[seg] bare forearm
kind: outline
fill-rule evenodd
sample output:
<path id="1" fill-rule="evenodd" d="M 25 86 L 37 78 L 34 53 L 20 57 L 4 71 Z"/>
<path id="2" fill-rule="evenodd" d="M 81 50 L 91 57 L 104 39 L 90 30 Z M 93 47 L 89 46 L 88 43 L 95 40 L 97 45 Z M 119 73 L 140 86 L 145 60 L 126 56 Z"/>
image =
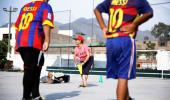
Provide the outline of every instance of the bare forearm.
<path id="1" fill-rule="evenodd" d="M 45 38 L 44 42 L 50 43 L 48 42 L 50 42 L 50 34 L 51 30 L 50 26 L 47 25 L 43 26 L 43 27 Z"/>
<path id="2" fill-rule="evenodd" d="M 122 26 L 120 29 L 121 31 L 127 34 L 132 34 L 130 33 L 136 32 L 137 29 L 139 25 L 143 24 L 145 22 L 153 16 L 153 14 L 151 13 L 146 13 L 136 18 L 133 23 L 125 26 Z"/>
<path id="3" fill-rule="evenodd" d="M 148 20 L 153 16 L 153 13 L 147 13 L 145 14 L 144 14 L 136 19 L 133 23 L 134 24 L 137 26 L 138 26 L 142 24 Z"/>
<path id="4" fill-rule="evenodd" d="M 103 19 L 101 12 L 97 9 L 95 9 L 94 12 L 97 20 L 99 24 L 101 29 L 104 30 L 102 29 L 107 27 L 106 26 Z"/>
<path id="5" fill-rule="evenodd" d="M 75 64 L 76 62 L 77 64 L 75 53 L 74 56 L 74 60 L 73 58 Z"/>
<path id="6" fill-rule="evenodd" d="M 90 54 L 88 52 L 86 59 L 82 62 L 85 63 L 89 60 L 90 56 Z"/>
<path id="7" fill-rule="evenodd" d="M 43 45 L 42 51 L 43 50 L 45 52 L 46 52 L 49 46 L 50 41 L 50 37 L 51 27 L 47 25 L 44 25 L 43 27 L 45 38 Z"/>

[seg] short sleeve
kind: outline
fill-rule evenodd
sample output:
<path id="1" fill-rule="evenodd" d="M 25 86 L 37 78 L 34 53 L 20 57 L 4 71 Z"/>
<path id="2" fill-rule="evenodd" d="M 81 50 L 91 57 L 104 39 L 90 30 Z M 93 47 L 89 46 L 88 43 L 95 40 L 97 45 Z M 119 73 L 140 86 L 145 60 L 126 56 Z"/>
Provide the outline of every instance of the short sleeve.
<path id="1" fill-rule="evenodd" d="M 88 50 L 89 53 L 89 47 L 86 45 L 84 45 L 84 49 L 87 53 Z"/>
<path id="2" fill-rule="evenodd" d="M 97 9 L 101 12 L 105 13 L 109 13 L 110 1 L 111 0 L 104 0 L 103 2 L 98 5 L 97 5 L 96 9 Z"/>
<path id="3" fill-rule="evenodd" d="M 147 1 L 148 0 L 138 0 L 137 4 L 138 10 L 139 15 L 140 14 L 147 13 L 153 13 L 153 10 Z"/>
<path id="4" fill-rule="evenodd" d="M 54 26 L 54 18 L 53 11 L 50 5 L 46 3 L 43 10 L 43 14 L 42 25 L 48 25 L 53 28 Z"/>

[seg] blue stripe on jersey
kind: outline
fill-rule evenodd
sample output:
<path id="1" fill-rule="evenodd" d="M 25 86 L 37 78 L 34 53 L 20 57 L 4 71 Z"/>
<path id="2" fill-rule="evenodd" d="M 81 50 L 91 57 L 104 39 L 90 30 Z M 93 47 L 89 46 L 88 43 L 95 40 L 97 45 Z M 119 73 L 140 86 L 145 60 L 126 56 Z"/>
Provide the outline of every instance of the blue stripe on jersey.
<path id="1" fill-rule="evenodd" d="M 136 18 L 136 14 L 135 16 L 133 15 L 124 14 L 123 17 L 124 18 L 123 21 L 126 22 L 132 21 Z"/>
<path id="2" fill-rule="evenodd" d="M 17 40 L 18 44 L 18 47 L 20 47 L 21 43 L 20 45 L 21 41 L 21 37 L 23 32 L 22 31 L 21 29 L 18 34 L 18 42 Z"/>
<path id="3" fill-rule="evenodd" d="M 24 36 L 22 28 L 18 33 L 18 42 L 17 40 L 18 44 L 18 47 L 20 47 L 21 43 L 21 38 L 23 34 Z M 22 27 L 24 25 L 24 21 L 26 20 L 22 20 L 21 24 L 22 22 Z M 23 7 L 20 13 L 21 14 L 24 8 L 25 7 Z M 26 15 L 28 12 L 27 10 Z"/>
<path id="4" fill-rule="evenodd" d="M 35 19 L 42 19 L 42 18 L 44 16 L 40 16 L 42 15 L 42 13 L 44 6 L 45 3 L 42 3 L 37 11 L 37 15 L 36 15 Z M 41 22 L 39 22 L 37 23 L 38 27 L 38 37 L 40 37 L 41 33 L 43 28 L 42 23 L 42 20 L 41 21 Z"/>
<path id="5" fill-rule="evenodd" d="M 42 16 L 41 12 L 43 4 L 44 3 L 42 3 L 36 12 L 36 16 L 34 17 L 34 21 L 36 22 L 32 22 L 30 26 L 31 26 L 29 32 L 28 45 L 29 46 L 33 46 L 34 38 L 36 32 L 34 31 L 38 31 L 38 36 L 40 36 L 40 33 L 39 31 L 40 25 L 42 29 L 42 22 L 40 23 L 36 23 L 40 21 L 38 20 L 43 18 L 39 18 L 42 17 L 41 14 Z M 36 29 L 36 27 L 38 24 L 38 29 Z M 31 6 L 33 6 L 32 4 Z M 40 30 L 42 30 L 41 28 Z"/>
<path id="6" fill-rule="evenodd" d="M 29 33 L 28 40 L 28 45 L 29 47 L 33 46 L 34 39 L 34 35 L 36 28 L 36 24 L 33 22 L 31 22 Z M 34 6 L 34 3 L 32 3 L 31 2 L 30 7 Z"/>
<path id="7" fill-rule="evenodd" d="M 36 29 L 34 28 L 36 28 L 36 24 L 35 23 L 31 23 L 31 26 L 29 32 L 28 40 L 28 44 L 29 48 L 31 46 L 33 46 L 34 38 L 34 34 Z"/>
<path id="8" fill-rule="evenodd" d="M 38 30 L 38 35 L 39 39 L 41 35 L 41 31 L 43 30 L 39 29 Z M 43 24 L 38 22 L 38 26 L 43 26 L 41 25 Z"/>

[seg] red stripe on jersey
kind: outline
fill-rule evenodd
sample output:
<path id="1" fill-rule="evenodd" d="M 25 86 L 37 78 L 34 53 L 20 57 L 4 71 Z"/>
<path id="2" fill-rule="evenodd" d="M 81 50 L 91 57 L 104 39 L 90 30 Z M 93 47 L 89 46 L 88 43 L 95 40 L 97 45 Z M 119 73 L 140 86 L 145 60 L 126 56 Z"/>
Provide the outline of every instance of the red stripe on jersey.
<path id="1" fill-rule="evenodd" d="M 38 49 L 42 49 L 42 41 L 41 43 L 42 39 L 41 36 L 38 36 L 39 29 L 38 28 L 40 23 L 38 22 L 37 21 L 34 33 L 34 37 L 33 41 L 34 39 L 33 46 L 33 47 Z M 39 15 L 36 14 L 38 14 L 37 11 L 41 8 L 40 7 L 43 2 L 39 2 L 35 3 L 34 7 L 40 8 L 36 10 L 36 11 L 32 14 L 36 16 L 34 18 Z M 41 34 L 40 33 L 40 35 L 41 35 Z"/>
<path id="2" fill-rule="evenodd" d="M 137 15 L 137 13 L 138 13 L 136 8 L 132 6 L 113 6 L 109 7 L 114 9 L 114 10 L 118 9 L 122 9 L 124 14 L 133 15 Z"/>
<path id="3" fill-rule="evenodd" d="M 21 35 L 22 33 L 20 41 L 20 46 L 27 47 L 28 45 L 28 38 L 30 26 L 28 26 L 28 29 L 24 30 L 22 30 L 22 31 Z M 29 4 L 26 4 L 22 10 L 21 16 L 22 15 L 25 13 L 26 13 L 28 12 L 24 10 L 25 7 L 29 7 L 31 3 L 27 3 Z M 22 24 L 22 22 L 19 23 Z M 21 19 L 21 21 L 22 21 L 22 20 Z"/>
<path id="4" fill-rule="evenodd" d="M 48 15 L 48 10 L 45 10 L 43 16 L 44 14 L 43 19 L 43 21 L 46 20 L 46 19 Z"/>
<path id="5" fill-rule="evenodd" d="M 28 39 L 30 26 L 28 26 L 28 29 L 22 31 L 22 35 L 20 41 L 21 39 L 20 43 L 20 47 L 21 46 L 27 47 L 28 45 Z"/>
<path id="6" fill-rule="evenodd" d="M 120 32 L 116 33 L 106 34 L 106 38 L 110 38 L 122 36 L 127 36 L 134 37 L 136 33 L 135 32 L 130 34 L 128 34 L 123 32 Z"/>
<path id="7" fill-rule="evenodd" d="M 131 16 L 136 16 L 138 13 L 136 8 L 134 7 L 128 7 L 125 9 L 123 9 L 124 14 L 133 15 Z"/>
<path id="8" fill-rule="evenodd" d="M 39 23 L 37 23 L 36 26 L 35 31 L 36 29 L 35 33 L 37 34 L 34 34 L 34 38 L 33 47 L 38 49 L 42 49 L 42 43 L 41 34 L 42 34 L 41 32 L 39 37 L 38 32 Z"/>

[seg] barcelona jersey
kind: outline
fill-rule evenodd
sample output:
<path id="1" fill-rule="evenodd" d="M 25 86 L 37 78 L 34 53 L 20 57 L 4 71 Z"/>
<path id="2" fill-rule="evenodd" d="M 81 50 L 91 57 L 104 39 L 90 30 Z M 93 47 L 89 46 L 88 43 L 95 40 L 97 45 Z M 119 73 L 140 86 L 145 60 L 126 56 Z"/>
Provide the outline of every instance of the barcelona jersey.
<path id="1" fill-rule="evenodd" d="M 109 14 L 108 31 L 106 35 L 106 38 L 110 38 L 122 36 L 128 36 L 133 37 L 137 34 L 135 32 L 133 33 L 127 34 L 121 31 L 120 30 L 121 27 L 132 23 L 140 14 L 152 12 L 151 13 L 154 11 L 152 9 L 146 0 L 106 0 L 97 6 L 97 9 L 101 12 L 107 13 Z"/>
<path id="2" fill-rule="evenodd" d="M 51 27 L 52 28 L 54 27 L 53 22 L 54 18 L 52 9 L 50 5 L 46 2 L 40 1 L 33 1 L 35 2 L 31 2 L 25 5 L 24 6 L 21 10 L 19 15 L 15 24 L 16 30 L 16 49 L 17 51 L 19 47 L 32 47 L 41 50 L 44 40 L 44 36 L 43 25 L 47 25 Z"/>

